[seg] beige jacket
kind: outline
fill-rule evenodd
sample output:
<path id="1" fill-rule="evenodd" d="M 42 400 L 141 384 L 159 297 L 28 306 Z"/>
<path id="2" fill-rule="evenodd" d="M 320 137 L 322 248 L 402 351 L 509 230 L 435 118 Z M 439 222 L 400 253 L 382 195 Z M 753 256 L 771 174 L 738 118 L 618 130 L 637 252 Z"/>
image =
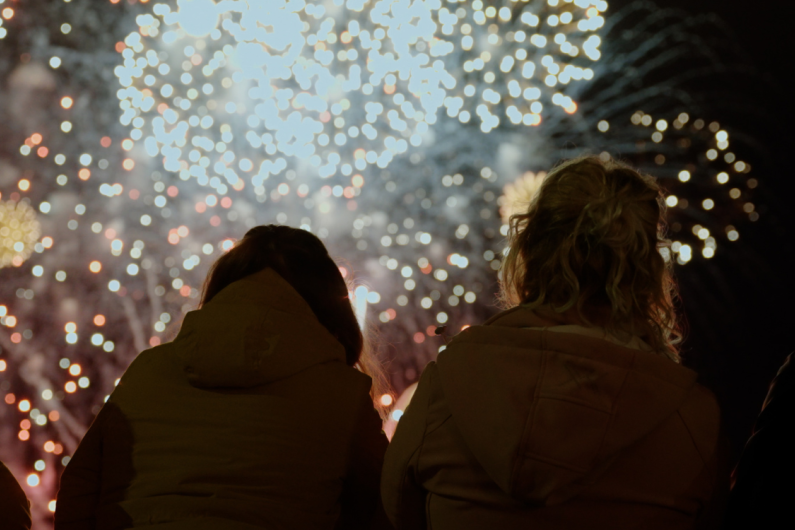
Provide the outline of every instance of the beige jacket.
<path id="1" fill-rule="evenodd" d="M 719 456 L 719 408 L 712 394 L 696 383 L 696 374 L 664 356 L 578 333 L 534 329 L 550 322 L 519 306 L 459 334 L 423 374 L 414 397 L 399 424 L 387 453 L 382 478 L 382 496 L 387 513 L 397 529 L 467 530 L 472 529 L 675 529 L 716 527 L 721 514 L 728 473 Z"/>

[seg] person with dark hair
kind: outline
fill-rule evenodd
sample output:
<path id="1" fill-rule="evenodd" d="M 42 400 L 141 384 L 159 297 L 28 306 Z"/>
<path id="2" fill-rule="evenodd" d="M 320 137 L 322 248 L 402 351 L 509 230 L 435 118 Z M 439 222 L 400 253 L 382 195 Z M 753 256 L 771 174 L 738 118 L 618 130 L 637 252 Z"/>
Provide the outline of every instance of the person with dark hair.
<path id="1" fill-rule="evenodd" d="M 322 242 L 310 232 L 281 225 L 256 226 L 214 263 L 205 283 L 200 309 L 187 313 L 176 340 L 142 352 L 129 367 L 83 439 L 62 476 L 55 517 L 55 530 L 145 528 L 168 530 L 339 529 L 388 528 L 377 492 L 386 441 L 370 392 L 384 382 L 381 369 L 365 343 L 348 296 L 348 286 Z"/>
<path id="2" fill-rule="evenodd" d="M 795 353 L 791 353 L 782 365 L 772 383 L 754 427 L 753 432 L 732 475 L 732 487 L 727 512 L 725 530 L 756 528 L 785 528 L 795 524 L 790 505 L 795 489 L 792 484 L 795 476 L 795 388 Z"/>
<path id="3" fill-rule="evenodd" d="M 21 487 L 13 475 L 4 464 L 0 461 L 0 521 L 2 530 L 30 530 L 31 524 L 30 503 Z"/>
<path id="4" fill-rule="evenodd" d="M 671 270 L 673 256 L 665 237 L 665 197 L 655 180 L 611 159 L 584 157 L 564 162 L 548 174 L 525 211 L 510 218 L 510 248 L 501 270 L 501 300 L 506 310 L 454 337 L 437 359 L 426 367 L 411 401 L 400 420 L 387 452 L 382 479 L 382 497 L 387 514 L 397 529 L 467 530 L 472 529 L 668 529 L 717 528 L 728 487 L 728 472 L 722 460 L 719 408 L 712 394 L 696 382 L 696 373 L 680 365 L 677 344 L 681 336 L 674 307 L 676 289 Z"/>

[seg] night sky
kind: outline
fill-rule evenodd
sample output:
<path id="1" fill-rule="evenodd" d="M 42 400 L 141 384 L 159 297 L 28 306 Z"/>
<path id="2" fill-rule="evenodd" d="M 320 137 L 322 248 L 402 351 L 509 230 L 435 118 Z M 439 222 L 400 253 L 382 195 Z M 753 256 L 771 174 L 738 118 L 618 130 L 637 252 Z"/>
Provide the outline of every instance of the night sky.
<path id="1" fill-rule="evenodd" d="M 738 47 L 757 72 L 744 78 L 718 80 L 720 87 L 705 81 L 703 86 L 694 88 L 714 92 L 718 108 L 725 101 L 726 108 L 713 117 L 729 125 L 740 127 L 760 141 L 762 154 L 756 168 L 764 167 L 764 189 L 757 198 L 762 216 L 752 229 L 745 229 L 745 243 L 751 250 L 746 258 L 740 260 L 717 256 L 713 264 L 720 273 L 689 267 L 679 271 L 682 295 L 689 326 L 688 338 L 685 344 L 686 362 L 700 373 L 703 383 L 717 394 L 723 410 L 726 430 L 737 458 L 766 393 L 769 382 L 788 353 L 795 350 L 795 337 L 792 333 L 795 311 L 790 301 L 795 285 L 792 268 L 795 251 L 792 235 L 795 224 L 792 217 L 793 179 L 793 104 L 790 72 L 795 61 L 795 47 L 792 42 L 792 21 L 795 17 L 795 2 L 778 1 L 756 4 L 743 1 L 709 0 L 667 0 L 660 5 L 684 10 L 693 16 L 715 14 L 724 20 Z M 738 92 L 753 97 L 755 109 L 735 108 L 735 96 Z M 610 7 L 616 9 L 629 2 L 613 0 Z M 707 297 L 713 298 L 712 304 L 696 303 Z M 699 277 L 697 281 L 682 276 L 686 274 Z"/>

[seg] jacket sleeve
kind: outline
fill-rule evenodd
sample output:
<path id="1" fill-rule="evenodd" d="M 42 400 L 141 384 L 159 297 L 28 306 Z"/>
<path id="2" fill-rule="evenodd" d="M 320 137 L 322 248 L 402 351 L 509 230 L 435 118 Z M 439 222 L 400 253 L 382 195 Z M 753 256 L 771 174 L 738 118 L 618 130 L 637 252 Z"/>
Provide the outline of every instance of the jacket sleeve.
<path id="1" fill-rule="evenodd" d="M 95 514 L 99 501 L 101 488 L 103 432 L 106 414 L 104 406 L 88 430 L 62 474 L 57 499 L 55 517 L 55 530 L 94 530 L 96 526 Z"/>
<path id="2" fill-rule="evenodd" d="M 438 384 L 438 379 L 435 362 L 431 362 L 424 370 L 410 404 L 401 418 L 386 454 L 381 484 L 382 497 L 386 513 L 396 530 L 413 530 L 426 528 L 426 503 L 427 493 L 422 487 L 418 479 L 418 463 L 426 431 L 428 406 L 433 384 Z"/>
<path id="3" fill-rule="evenodd" d="M 383 512 L 379 492 L 379 486 L 384 456 L 388 441 L 382 430 L 382 422 L 374 407 L 368 391 L 361 399 L 352 441 L 347 475 L 344 480 L 341 498 L 341 513 L 335 528 L 339 530 L 387 530 L 391 528 Z"/>
<path id="4" fill-rule="evenodd" d="M 2 462 L 0 462 L 0 518 L 3 522 L 3 530 L 29 530 L 31 527 L 30 504 L 24 492 L 19 485 L 15 478 Z"/>

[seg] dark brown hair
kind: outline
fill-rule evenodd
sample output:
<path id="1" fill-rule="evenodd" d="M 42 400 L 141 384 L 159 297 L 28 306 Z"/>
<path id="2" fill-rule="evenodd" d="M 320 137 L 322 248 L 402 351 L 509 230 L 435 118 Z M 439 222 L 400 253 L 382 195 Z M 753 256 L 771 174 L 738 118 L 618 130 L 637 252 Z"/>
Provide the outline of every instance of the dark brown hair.
<path id="1" fill-rule="evenodd" d="M 275 225 L 262 225 L 250 229 L 240 241 L 213 264 L 205 281 L 200 307 L 207 303 L 224 288 L 232 283 L 266 268 L 271 268 L 293 287 L 308 304 L 319 321 L 345 348 L 347 364 L 371 376 L 373 380 L 373 396 L 380 396 L 386 386 L 386 380 L 382 368 L 369 344 L 365 341 L 349 298 L 349 291 L 354 290 L 348 284 L 320 239 L 308 231 L 287 226 Z"/>
<path id="2" fill-rule="evenodd" d="M 643 336 L 655 350 L 678 357 L 677 345 L 682 336 L 673 305 L 677 290 L 673 277 L 669 242 L 665 238 L 666 227 L 664 194 L 654 178 L 640 173 L 617 160 L 586 156 L 564 162 L 550 172 L 539 187 L 526 212 L 511 216 L 509 224 L 510 249 L 501 269 L 501 303 L 506 307 L 522 304 L 531 309 L 546 305 L 561 313 L 574 307 L 578 317 L 588 324 L 599 320 L 600 310 L 609 317 L 605 327 L 616 336 L 631 334 Z"/>

